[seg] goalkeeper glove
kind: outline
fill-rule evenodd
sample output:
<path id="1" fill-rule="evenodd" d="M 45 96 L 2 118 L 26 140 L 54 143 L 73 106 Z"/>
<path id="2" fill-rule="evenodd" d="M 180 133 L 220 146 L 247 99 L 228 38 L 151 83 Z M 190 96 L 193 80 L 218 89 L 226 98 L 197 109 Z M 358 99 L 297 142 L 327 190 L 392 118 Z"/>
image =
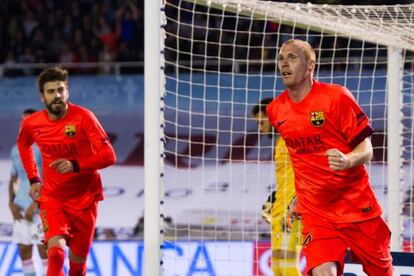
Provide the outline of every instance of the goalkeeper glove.
<path id="1" fill-rule="evenodd" d="M 268 197 L 266 201 L 262 206 L 262 208 L 261 215 L 264 220 L 270 224 L 272 220 L 272 210 L 273 204 L 275 201 L 276 200 L 275 197 L 276 192 L 274 190 Z"/>

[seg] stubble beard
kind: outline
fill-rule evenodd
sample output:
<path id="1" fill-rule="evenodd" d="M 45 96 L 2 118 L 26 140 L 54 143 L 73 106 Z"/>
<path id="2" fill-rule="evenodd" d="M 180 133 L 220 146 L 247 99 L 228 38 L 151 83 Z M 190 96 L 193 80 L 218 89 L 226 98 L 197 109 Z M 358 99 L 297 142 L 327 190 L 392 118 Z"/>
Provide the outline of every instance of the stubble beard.
<path id="1" fill-rule="evenodd" d="M 65 102 L 60 100 L 56 100 L 46 105 L 46 107 L 49 113 L 54 115 L 57 117 L 59 117 L 64 114 L 65 111 L 67 107 L 67 102 Z M 57 103 L 61 104 L 56 107 L 52 106 Z"/>

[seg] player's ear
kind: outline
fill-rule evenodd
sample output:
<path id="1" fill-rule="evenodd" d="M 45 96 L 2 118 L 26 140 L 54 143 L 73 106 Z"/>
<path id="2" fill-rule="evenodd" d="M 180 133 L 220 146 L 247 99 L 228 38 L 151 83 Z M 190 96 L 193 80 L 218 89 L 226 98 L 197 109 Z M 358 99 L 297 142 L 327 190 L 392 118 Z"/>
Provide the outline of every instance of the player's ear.
<path id="1" fill-rule="evenodd" d="M 309 71 L 312 72 L 315 70 L 315 61 L 311 60 L 309 61 L 308 62 L 308 66 L 307 66 Z"/>
<path id="2" fill-rule="evenodd" d="M 41 102 L 45 103 L 44 102 L 44 94 L 43 93 L 39 93 L 40 98 Z"/>

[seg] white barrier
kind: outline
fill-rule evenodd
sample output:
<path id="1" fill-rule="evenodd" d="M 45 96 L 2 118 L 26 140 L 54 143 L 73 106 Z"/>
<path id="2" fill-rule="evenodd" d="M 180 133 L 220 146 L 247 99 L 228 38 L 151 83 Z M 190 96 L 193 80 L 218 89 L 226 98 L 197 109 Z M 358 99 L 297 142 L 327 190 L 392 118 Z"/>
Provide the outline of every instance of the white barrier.
<path id="1" fill-rule="evenodd" d="M 180 242 L 164 244 L 163 275 L 168 276 L 177 275 L 200 276 L 225 276 L 238 275 L 249 276 L 272 275 L 269 265 L 270 255 L 269 242 L 256 243 L 252 242 L 195 242 Z M 90 252 L 87 264 L 87 276 L 143 276 L 143 241 L 101 241 L 94 242 Z M 17 247 L 13 244 L 5 242 L 0 244 L 0 275 L 13 276 L 22 276 L 20 259 L 18 257 Z M 414 275 L 414 254 L 399 253 L 394 255 L 395 276 L 405 276 Z M 364 276 L 361 265 L 353 264 L 345 264 L 345 272 L 347 276 Z M 38 256 L 36 266 L 40 267 Z M 66 272 L 68 267 L 67 261 L 65 266 Z"/>

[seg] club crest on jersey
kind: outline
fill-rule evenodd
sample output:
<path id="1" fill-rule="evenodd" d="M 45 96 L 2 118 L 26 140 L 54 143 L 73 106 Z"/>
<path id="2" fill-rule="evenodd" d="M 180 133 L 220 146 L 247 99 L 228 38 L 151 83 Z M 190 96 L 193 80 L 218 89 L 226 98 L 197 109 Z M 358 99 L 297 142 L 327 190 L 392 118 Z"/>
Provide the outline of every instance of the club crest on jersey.
<path id="1" fill-rule="evenodd" d="M 76 125 L 66 125 L 65 128 L 65 132 L 66 136 L 71 137 L 75 136 L 76 134 Z"/>
<path id="2" fill-rule="evenodd" d="M 322 111 L 314 111 L 316 112 L 311 112 L 311 118 L 310 116 L 311 124 L 316 127 L 320 127 L 324 125 L 325 121 L 324 112 Z"/>

